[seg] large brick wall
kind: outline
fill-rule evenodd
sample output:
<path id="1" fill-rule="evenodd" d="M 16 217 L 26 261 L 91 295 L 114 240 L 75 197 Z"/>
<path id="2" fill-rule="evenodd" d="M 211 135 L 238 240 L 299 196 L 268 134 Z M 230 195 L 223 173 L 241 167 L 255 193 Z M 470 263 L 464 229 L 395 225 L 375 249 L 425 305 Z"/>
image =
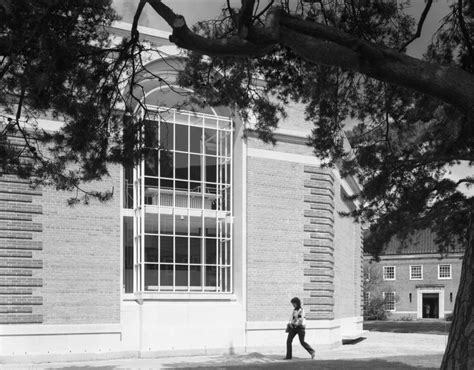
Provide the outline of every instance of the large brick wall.
<path id="1" fill-rule="evenodd" d="M 434 254 L 431 256 L 425 255 L 401 256 L 400 258 L 386 259 L 382 258 L 381 262 L 371 262 L 370 265 L 366 261 L 366 266 L 370 266 L 371 271 L 371 278 L 378 277 L 380 280 L 379 285 L 383 291 L 392 291 L 396 292 L 396 311 L 401 311 L 403 316 L 407 312 L 417 312 L 417 293 L 418 289 L 434 288 L 444 290 L 444 305 L 445 311 L 449 312 L 453 310 L 460 279 L 462 264 L 462 258 L 459 254 L 449 255 L 441 258 L 440 254 Z M 451 264 L 452 279 L 438 279 L 438 264 Z M 410 265 L 423 265 L 423 280 L 410 280 Z M 396 270 L 396 280 L 382 280 L 383 272 L 383 266 L 395 266 Z M 450 298 L 452 292 L 452 302 Z M 410 303 L 410 293 L 412 298 Z M 366 260 L 370 260 L 369 256 Z"/>
<path id="2" fill-rule="evenodd" d="M 248 301 L 247 314 L 247 321 L 278 321 L 287 320 L 291 311 L 290 299 L 294 296 L 303 297 L 304 265 L 303 257 L 304 253 L 303 241 L 304 237 L 303 223 L 304 205 L 304 170 L 301 164 L 278 160 L 249 157 L 247 164 L 247 294 Z"/>
<path id="3" fill-rule="evenodd" d="M 42 238 L 43 246 L 43 286 L 42 290 L 44 324 L 74 324 L 115 323 L 120 321 L 120 221 L 120 166 L 110 166 L 111 176 L 98 183 L 89 185 L 89 189 L 102 190 L 114 190 L 114 198 L 104 203 L 92 199 L 88 205 L 81 204 L 71 207 L 67 205 L 67 199 L 75 195 L 68 192 L 59 192 L 51 188 L 44 188 L 42 198 L 43 212 L 41 219 L 43 226 Z"/>

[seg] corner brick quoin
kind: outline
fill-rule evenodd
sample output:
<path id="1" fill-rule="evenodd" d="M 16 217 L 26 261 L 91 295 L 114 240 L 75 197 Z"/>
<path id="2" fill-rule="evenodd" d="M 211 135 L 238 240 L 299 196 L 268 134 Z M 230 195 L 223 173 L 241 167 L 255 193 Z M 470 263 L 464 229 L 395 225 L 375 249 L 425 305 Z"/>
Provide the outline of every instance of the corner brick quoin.
<path id="1" fill-rule="evenodd" d="M 334 193 L 334 176 L 331 171 L 312 166 L 304 166 L 305 179 L 304 186 L 307 192 L 304 197 L 305 208 L 304 213 L 304 231 L 306 235 L 303 242 L 304 250 L 304 293 L 303 301 L 307 309 L 306 317 L 310 320 L 321 320 L 334 319 Z"/>
<path id="2" fill-rule="evenodd" d="M 29 181 L 10 175 L 0 175 L 0 324 L 37 324 L 43 322 L 43 316 L 35 312 L 43 305 L 42 289 L 43 283 L 41 278 L 33 278 L 33 271 L 37 271 L 43 268 L 42 252 L 43 246 L 38 237 L 44 226 L 35 220 L 42 214 L 42 206 L 40 202 L 43 190 L 39 187 L 34 188 L 30 186 Z"/>

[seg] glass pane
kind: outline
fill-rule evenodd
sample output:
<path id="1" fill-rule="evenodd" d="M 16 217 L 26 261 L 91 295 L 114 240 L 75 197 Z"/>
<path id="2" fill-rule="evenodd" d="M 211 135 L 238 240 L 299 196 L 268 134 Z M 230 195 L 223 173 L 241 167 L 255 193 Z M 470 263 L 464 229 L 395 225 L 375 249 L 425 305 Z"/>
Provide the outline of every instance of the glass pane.
<path id="1" fill-rule="evenodd" d="M 195 155 L 191 154 L 190 157 L 190 179 L 196 181 L 201 181 L 201 163 L 202 157 L 199 155 Z"/>
<path id="2" fill-rule="evenodd" d="M 157 265 L 149 264 L 145 264 L 145 290 L 148 291 L 154 291 L 158 290 L 158 267 Z"/>
<path id="3" fill-rule="evenodd" d="M 151 149 L 149 150 L 148 150 L 145 156 L 145 175 L 148 176 L 158 176 L 158 150 Z"/>
<path id="4" fill-rule="evenodd" d="M 190 266 L 190 285 L 193 286 L 201 286 L 201 273 L 202 269 L 201 266 Z"/>
<path id="5" fill-rule="evenodd" d="M 221 283 L 222 291 L 228 292 L 229 291 L 230 291 L 230 268 L 228 267 L 226 267 L 221 269 L 221 277 L 222 281 Z"/>
<path id="6" fill-rule="evenodd" d="M 158 146 L 158 126 L 157 122 L 151 121 L 145 121 L 144 123 L 145 139 L 145 147 L 150 148 L 157 148 Z"/>
<path id="7" fill-rule="evenodd" d="M 188 266 L 175 265 L 175 270 L 176 275 L 175 279 L 175 282 L 176 286 L 187 287 L 188 285 Z"/>
<path id="8" fill-rule="evenodd" d="M 229 150 L 230 138 L 230 134 L 227 132 L 221 131 L 219 134 L 219 156 L 229 156 L 230 154 Z"/>
<path id="9" fill-rule="evenodd" d="M 206 236 L 211 236 L 215 237 L 216 235 L 216 219 L 211 217 L 205 217 L 204 221 L 205 233 Z"/>
<path id="10" fill-rule="evenodd" d="M 188 216 L 186 215 L 182 215 L 176 214 L 175 217 L 175 234 L 178 235 L 188 235 Z"/>
<path id="11" fill-rule="evenodd" d="M 173 261 L 173 237 L 167 237 L 161 236 L 160 239 L 160 262 L 172 263 Z"/>
<path id="12" fill-rule="evenodd" d="M 155 178 L 151 178 L 147 177 L 145 179 L 144 200 L 146 205 L 156 205 L 158 201 L 158 180 Z"/>
<path id="13" fill-rule="evenodd" d="M 211 267 L 207 266 L 205 269 L 205 283 L 206 287 L 211 287 L 209 286 L 216 287 L 217 277 L 216 273 L 217 271 L 216 267 Z"/>
<path id="14" fill-rule="evenodd" d="M 202 218 L 199 216 L 191 216 L 190 219 L 190 235 L 197 236 L 201 236 L 202 234 Z"/>
<path id="15" fill-rule="evenodd" d="M 175 203 L 175 207 L 179 207 L 186 208 L 188 205 L 188 189 L 189 183 L 186 181 L 176 181 L 175 184 L 175 197 L 176 195 Z"/>
<path id="16" fill-rule="evenodd" d="M 188 263 L 188 238 L 180 237 L 176 237 L 175 262 L 178 263 Z"/>
<path id="17" fill-rule="evenodd" d="M 182 113 L 176 112 L 175 115 L 175 121 L 178 123 L 183 123 L 187 125 L 189 122 L 189 114 Z M 181 125 L 176 125 L 179 126 L 183 126 Z M 186 127 L 188 126 L 184 126 L 182 127 Z"/>
<path id="18" fill-rule="evenodd" d="M 152 213 L 146 213 L 145 216 L 145 233 L 154 234 L 158 234 L 158 214 Z"/>
<path id="19" fill-rule="evenodd" d="M 205 120 L 205 126 L 211 128 L 216 129 L 217 127 L 217 119 L 212 118 L 210 117 L 206 117 Z"/>
<path id="20" fill-rule="evenodd" d="M 174 149 L 173 144 L 173 129 L 174 125 L 171 123 L 165 122 L 161 122 L 160 127 L 160 146 L 169 150 L 173 150 Z"/>
<path id="21" fill-rule="evenodd" d="M 182 151 L 188 151 L 188 126 L 182 125 L 178 125 L 178 123 L 175 127 L 175 136 L 176 134 L 175 141 L 176 145 L 175 150 Z"/>
<path id="22" fill-rule="evenodd" d="M 165 181 L 163 181 L 159 182 L 164 185 L 161 187 L 160 196 L 160 204 L 161 206 L 172 207 L 173 205 L 173 191 L 168 188 L 165 185 L 171 184 L 172 186 L 173 182 L 174 181 L 170 181 L 166 180 L 166 184 Z"/>
<path id="23" fill-rule="evenodd" d="M 163 234 L 172 235 L 173 233 L 173 219 L 172 215 L 161 214 L 160 217 L 160 233 Z"/>
<path id="24" fill-rule="evenodd" d="M 199 115 L 190 115 L 189 119 L 191 120 L 189 122 L 191 125 L 200 126 L 202 127 L 203 123 L 203 117 Z"/>
<path id="25" fill-rule="evenodd" d="M 216 155 L 217 151 L 217 144 L 216 140 L 217 136 L 217 131 L 215 130 L 205 128 L 205 153 L 207 154 Z"/>
<path id="26" fill-rule="evenodd" d="M 225 252 L 226 258 L 225 263 L 228 265 L 230 265 L 232 260 L 230 244 L 230 240 L 229 240 L 225 242 Z"/>
<path id="27" fill-rule="evenodd" d="M 220 172 L 219 176 L 219 180 L 221 183 L 230 184 L 230 165 L 228 164 L 229 160 L 225 160 L 219 167 L 219 172 Z"/>
<path id="28" fill-rule="evenodd" d="M 158 237 L 154 236 L 145 236 L 145 262 L 158 262 Z"/>
<path id="29" fill-rule="evenodd" d="M 168 151 L 162 150 L 159 152 L 160 158 L 159 164 L 160 166 L 160 175 L 161 177 L 172 178 L 173 176 L 173 153 Z"/>
<path id="30" fill-rule="evenodd" d="M 175 153 L 175 175 L 176 179 L 188 179 L 188 155 L 183 153 Z"/>
<path id="31" fill-rule="evenodd" d="M 164 190 L 170 190 L 170 192 L 173 188 L 173 180 L 160 180 L 159 185 L 160 183 L 160 189 L 163 194 Z"/>
<path id="32" fill-rule="evenodd" d="M 123 266 L 123 284 L 125 291 L 125 293 L 129 293 L 133 292 L 133 218 L 124 216 L 123 221 L 123 259 L 124 257 Z"/>
<path id="33" fill-rule="evenodd" d="M 200 238 L 195 238 L 191 237 L 190 240 L 190 263 L 193 264 L 201 264 L 202 259 L 201 256 L 201 243 L 202 239 Z"/>
<path id="34" fill-rule="evenodd" d="M 134 168 L 126 166 L 128 167 L 124 167 L 124 190 L 123 194 L 124 196 L 123 203 L 123 207 L 125 208 L 129 208 L 129 209 L 133 208 L 133 169 Z"/>
<path id="35" fill-rule="evenodd" d="M 216 264 L 216 239 L 209 239 L 207 238 L 204 240 L 205 244 L 205 263 L 208 264 Z"/>
<path id="36" fill-rule="evenodd" d="M 202 153 L 202 129 L 201 127 L 197 127 L 191 126 L 190 129 L 190 152 L 197 153 Z"/>
<path id="37" fill-rule="evenodd" d="M 173 283 L 173 265 L 169 265 L 167 264 L 165 265 L 161 264 L 160 267 L 160 286 L 161 288 L 172 287 Z"/>
<path id="38" fill-rule="evenodd" d="M 191 182 L 190 185 L 190 208 L 202 208 L 202 190 L 201 183 L 197 182 Z"/>
<path id="39" fill-rule="evenodd" d="M 214 183 L 217 181 L 216 174 L 216 168 L 217 163 L 216 161 L 216 157 L 204 156 L 204 164 L 206 173 L 205 177 L 205 181 L 208 182 Z"/>

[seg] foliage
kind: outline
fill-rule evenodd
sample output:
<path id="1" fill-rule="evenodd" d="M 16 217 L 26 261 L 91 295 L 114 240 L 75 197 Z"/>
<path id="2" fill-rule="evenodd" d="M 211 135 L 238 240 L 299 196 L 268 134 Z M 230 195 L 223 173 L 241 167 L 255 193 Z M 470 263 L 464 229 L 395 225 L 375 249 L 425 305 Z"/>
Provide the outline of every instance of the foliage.
<path id="1" fill-rule="evenodd" d="M 31 178 L 37 183 L 54 185 L 59 189 L 79 188 L 79 184 L 108 175 L 106 162 L 123 160 L 123 138 L 120 133 L 123 113 L 115 111 L 122 98 L 119 88 L 130 61 L 126 42 L 114 45 L 106 28 L 118 18 L 111 7 L 111 0 L 5 0 L 0 2 L 0 101 L 3 123 L 0 127 L 0 150 L 2 155 L 1 172 L 12 173 Z M 65 122 L 61 130 L 50 135 L 37 126 L 37 119 L 52 119 Z M 6 137 L 17 137 L 15 145 Z M 88 194 L 108 198 L 105 193 Z"/>
<path id="2" fill-rule="evenodd" d="M 370 299 L 364 307 L 364 320 L 387 320 L 387 312 L 385 309 L 385 300 L 382 296 L 378 296 Z"/>
<path id="3" fill-rule="evenodd" d="M 363 287 L 364 297 L 368 292 L 368 300 L 364 302 L 363 313 L 365 320 L 386 320 L 388 316 L 388 312 L 386 308 L 387 301 L 384 295 L 384 292 L 389 292 L 393 291 L 393 288 L 383 280 L 382 272 L 380 266 L 369 262 L 364 264 L 364 276 Z"/>
<path id="4" fill-rule="evenodd" d="M 472 120 L 464 113 L 432 96 L 370 78 L 354 71 L 307 62 L 286 46 L 277 45 L 269 54 L 255 58 L 204 56 L 198 52 L 190 51 L 187 65 L 180 78 L 181 83 L 194 89 L 212 104 L 226 104 L 237 108 L 245 119 L 248 111 L 257 112 L 257 124 L 254 130 L 265 142 L 274 142 L 272 134 L 289 101 L 304 103 L 306 120 L 313 125 L 312 133 L 308 140 L 316 155 L 341 166 L 343 175 L 355 175 L 363 187 L 364 206 L 350 214 L 371 225 L 366 241 L 367 251 L 377 255 L 394 234 L 405 240 L 414 229 L 431 228 L 437 232 L 439 245 L 446 251 L 458 243 L 465 243 L 469 216 L 473 208 L 473 199 L 459 191 L 460 184 L 471 184 L 474 180 L 468 173 L 460 181 L 447 178 L 448 166 L 461 163 L 470 164 L 473 159 L 474 134 Z M 289 1 L 274 2 L 307 20 L 334 27 L 359 38 L 403 52 L 415 36 L 416 21 L 404 12 L 408 2 L 373 2 L 343 1 L 300 2 L 296 9 L 291 9 Z M 444 24 L 436 34 L 424 58 L 436 64 L 458 66 L 469 73 L 473 73 L 474 63 L 471 44 L 474 36 L 473 8 L 461 2 L 451 4 L 451 12 L 444 20 Z M 196 32 L 209 38 L 228 38 L 239 35 L 236 27 L 232 28 L 236 11 L 228 8 L 217 21 L 202 22 L 195 28 Z M 347 123 L 358 122 L 348 133 Z M 348 151 L 345 137 L 349 138 L 352 148 Z"/>

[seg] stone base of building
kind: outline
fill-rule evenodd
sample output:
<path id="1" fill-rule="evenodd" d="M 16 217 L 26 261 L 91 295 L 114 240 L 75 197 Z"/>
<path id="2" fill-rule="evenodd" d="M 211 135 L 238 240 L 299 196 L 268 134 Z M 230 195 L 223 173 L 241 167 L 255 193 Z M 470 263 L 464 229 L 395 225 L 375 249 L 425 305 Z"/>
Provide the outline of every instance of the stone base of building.
<path id="1" fill-rule="evenodd" d="M 215 327 L 210 331 L 196 328 L 203 325 L 197 321 L 195 329 L 174 324 L 174 330 L 157 331 L 158 335 L 153 341 L 155 330 L 135 337 L 126 336 L 125 324 L 77 325 L 12 325 L 0 327 L 0 363 L 19 363 L 66 362 L 122 358 L 154 358 L 158 357 L 237 354 L 256 352 L 285 354 L 286 333 L 285 332 L 286 322 L 248 322 L 239 329 L 235 322 L 232 327 Z M 362 319 L 358 317 L 335 320 L 309 321 L 307 327 L 305 340 L 317 350 L 331 349 L 341 345 L 344 336 L 362 329 Z M 183 341 L 183 347 L 179 348 L 169 345 L 177 342 L 181 337 Z M 292 345 L 299 346 L 297 337 Z"/>

